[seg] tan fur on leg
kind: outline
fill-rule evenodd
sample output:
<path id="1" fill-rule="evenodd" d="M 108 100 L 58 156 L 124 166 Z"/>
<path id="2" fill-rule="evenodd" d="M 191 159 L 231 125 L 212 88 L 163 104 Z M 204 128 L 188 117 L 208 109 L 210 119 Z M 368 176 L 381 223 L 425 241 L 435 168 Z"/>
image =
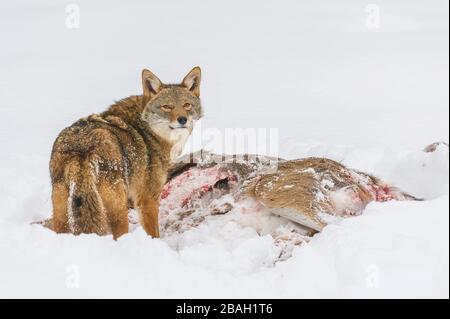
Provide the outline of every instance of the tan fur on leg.
<path id="1" fill-rule="evenodd" d="M 116 183 L 112 183 L 105 181 L 99 182 L 98 188 L 100 196 L 102 199 L 103 204 L 110 226 L 114 239 L 116 239 L 122 235 L 128 232 L 128 198 L 124 181 L 117 181 Z"/>
<path id="2" fill-rule="evenodd" d="M 52 218 L 53 226 L 53 230 L 58 233 L 68 233 L 70 230 L 68 226 L 68 217 L 67 212 L 69 192 L 67 186 L 63 182 L 59 183 L 54 183 L 52 191 L 53 215 L 53 220 Z"/>
<path id="3" fill-rule="evenodd" d="M 159 221 L 158 217 L 159 209 L 159 201 L 151 198 L 146 198 L 138 201 L 138 208 L 142 225 L 147 234 L 155 238 L 160 238 L 159 231 Z"/>

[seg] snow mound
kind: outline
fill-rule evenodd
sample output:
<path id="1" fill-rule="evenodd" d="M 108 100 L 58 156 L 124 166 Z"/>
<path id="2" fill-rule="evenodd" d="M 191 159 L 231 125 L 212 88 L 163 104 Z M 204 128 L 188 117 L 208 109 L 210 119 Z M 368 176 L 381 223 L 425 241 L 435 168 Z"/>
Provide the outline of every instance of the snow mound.
<path id="1" fill-rule="evenodd" d="M 0 277 L 0 296 L 7 297 L 223 297 L 442 297 L 448 297 L 449 241 L 449 204 L 447 180 L 435 180 L 436 184 L 423 185 L 421 191 L 434 185 L 442 195 L 434 199 L 421 202 L 406 201 L 402 202 L 370 203 L 362 215 L 344 220 L 338 219 L 310 240 L 288 248 L 281 246 L 271 234 L 275 232 L 286 234 L 292 225 L 277 216 L 234 212 L 208 219 L 196 228 L 189 229 L 180 234 L 157 239 L 149 239 L 139 226 L 116 242 L 109 236 L 83 235 L 77 237 L 70 235 L 57 235 L 39 225 L 29 225 L 20 214 L 14 218 L 0 219 L 0 250 L 3 256 Z M 425 155 L 435 167 L 432 172 L 440 170 L 441 164 L 448 156 L 448 149 Z M 29 208 L 44 191 L 35 187 L 35 193 L 24 193 L 24 206 Z M 399 159 L 412 158 L 408 163 L 412 167 L 419 167 L 424 157 L 414 152 L 401 155 Z M 284 250 L 289 250 L 293 257 L 287 259 L 279 255 Z M 11 180 L 12 188 L 16 190 L 23 181 Z M 1 205 L 11 205 L 12 199 L 6 198 Z M 32 211 L 28 209 L 28 218 L 33 217 Z"/>

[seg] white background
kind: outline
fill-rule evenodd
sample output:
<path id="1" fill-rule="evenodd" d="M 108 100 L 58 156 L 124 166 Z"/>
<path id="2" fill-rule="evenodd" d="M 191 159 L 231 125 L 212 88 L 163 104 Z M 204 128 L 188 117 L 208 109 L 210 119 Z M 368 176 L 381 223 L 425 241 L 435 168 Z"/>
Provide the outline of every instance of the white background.
<path id="1" fill-rule="evenodd" d="M 424 155 L 420 150 L 429 143 L 449 140 L 448 47 L 448 0 L 396 0 L 372 2 L 380 8 L 380 27 L 374 30 L 366 26 L 368 1 L 198 1 L 74 1 L 80 8 L 80 28 L 69 29 L 66 25 L 68 1 L 20 0 L 0 3 L 0 249 L 0 296 L 117 296 L 208 297 L 212 296 L 325 297 L 411 297 L 448 296 L 448 148 L 439 148 L 435 155 Z M 235 228 L 232 244 L 212 227 L 202 233 L 192 235 L 192 241 L 177 252 L 160 240 L 149 240 L 138 230 L 116 243 L 109 238 L 58 236 L 27 222 L 49 216 L 51 212 L 48 162 L 52 144 L 60 130 L 81 117 L 103 110 L 115 100 L 141 92 L 140 71 L 148 67 L 164 81 L 177 82 L 195 65 L 201 66 L 203 73 L 201 92 L 205 115 L 201 126 L 223 129 L 232 127 L 279 128 L 279 154 L 292 159 L 308 155 L 326 156 L 381 176 L 413 193 L 431 200 L 423 203 L 395 203 L 370 205 L 367 215 L 330 228 L 286 262 L 268 266 L 267 255 L 272 246 L 270 240 L 253 234 L 238 239 L 246 230 Z M 368 289 L 363 272 L 374 262 L 385 278 L 379 289 Z M 73 263 L 81 267 L 82 288 L 68 289 L 65 284 L 66 267 Z M 243 238 L 252 243 L 242 246 Z"/>

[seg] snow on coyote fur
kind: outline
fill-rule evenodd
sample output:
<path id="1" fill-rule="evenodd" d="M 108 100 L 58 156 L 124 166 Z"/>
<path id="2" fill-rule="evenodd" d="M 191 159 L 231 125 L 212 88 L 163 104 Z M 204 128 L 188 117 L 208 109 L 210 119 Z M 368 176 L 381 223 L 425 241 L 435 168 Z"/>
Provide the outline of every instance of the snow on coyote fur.
<path id="1" fill-rule="evenodd" d="M 153 237 L 159 237 L 158 208 L 159 195 L 167 177 L 167 171 L 173 159 L 178 157 L 195 123 L 203 115 L 199 96 L 201 71 L 199 67 L 194 67 L 184 78 L 180 84 L 164 84 L 150 71 L 146 69 L 142 72 L 143 94 L 122 99 L 100 114 L 95 114 L 79 120 L 62 131 L 54 142 L 50 163 L 50 172 L 52 184 L 53 228 L 57 233 L 94 233 L 101 235 L 112 233 L 115 239 L 128 232 L 128 204 L 130 200 L 139 211 L 141 224 L 147 233 Z"/>

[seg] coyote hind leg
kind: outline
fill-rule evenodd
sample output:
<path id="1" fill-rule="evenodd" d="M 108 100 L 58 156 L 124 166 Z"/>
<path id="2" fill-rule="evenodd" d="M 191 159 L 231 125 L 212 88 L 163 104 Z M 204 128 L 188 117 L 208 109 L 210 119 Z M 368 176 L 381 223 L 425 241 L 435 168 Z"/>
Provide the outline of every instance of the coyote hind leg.
<path id="1" fill-rule="evenodd" d="M 52 193 L 53 215 L 53 230 L 58 233 L 66 233 L 70 232 L 68 217 L 68 203 L 69 191 L 67 187 L 64 182 L 60 182 L 53 185 Z"/>
<path id="2" fill-rule="evenodd" d="M 104 180 L 98 184 L 98 189 L 106 214 L 114 239 L 116 239 L 122 235 L 128 233 L 128 199 L 125 182 L 122 180 L 117 180 L 113 182 Z"/>

